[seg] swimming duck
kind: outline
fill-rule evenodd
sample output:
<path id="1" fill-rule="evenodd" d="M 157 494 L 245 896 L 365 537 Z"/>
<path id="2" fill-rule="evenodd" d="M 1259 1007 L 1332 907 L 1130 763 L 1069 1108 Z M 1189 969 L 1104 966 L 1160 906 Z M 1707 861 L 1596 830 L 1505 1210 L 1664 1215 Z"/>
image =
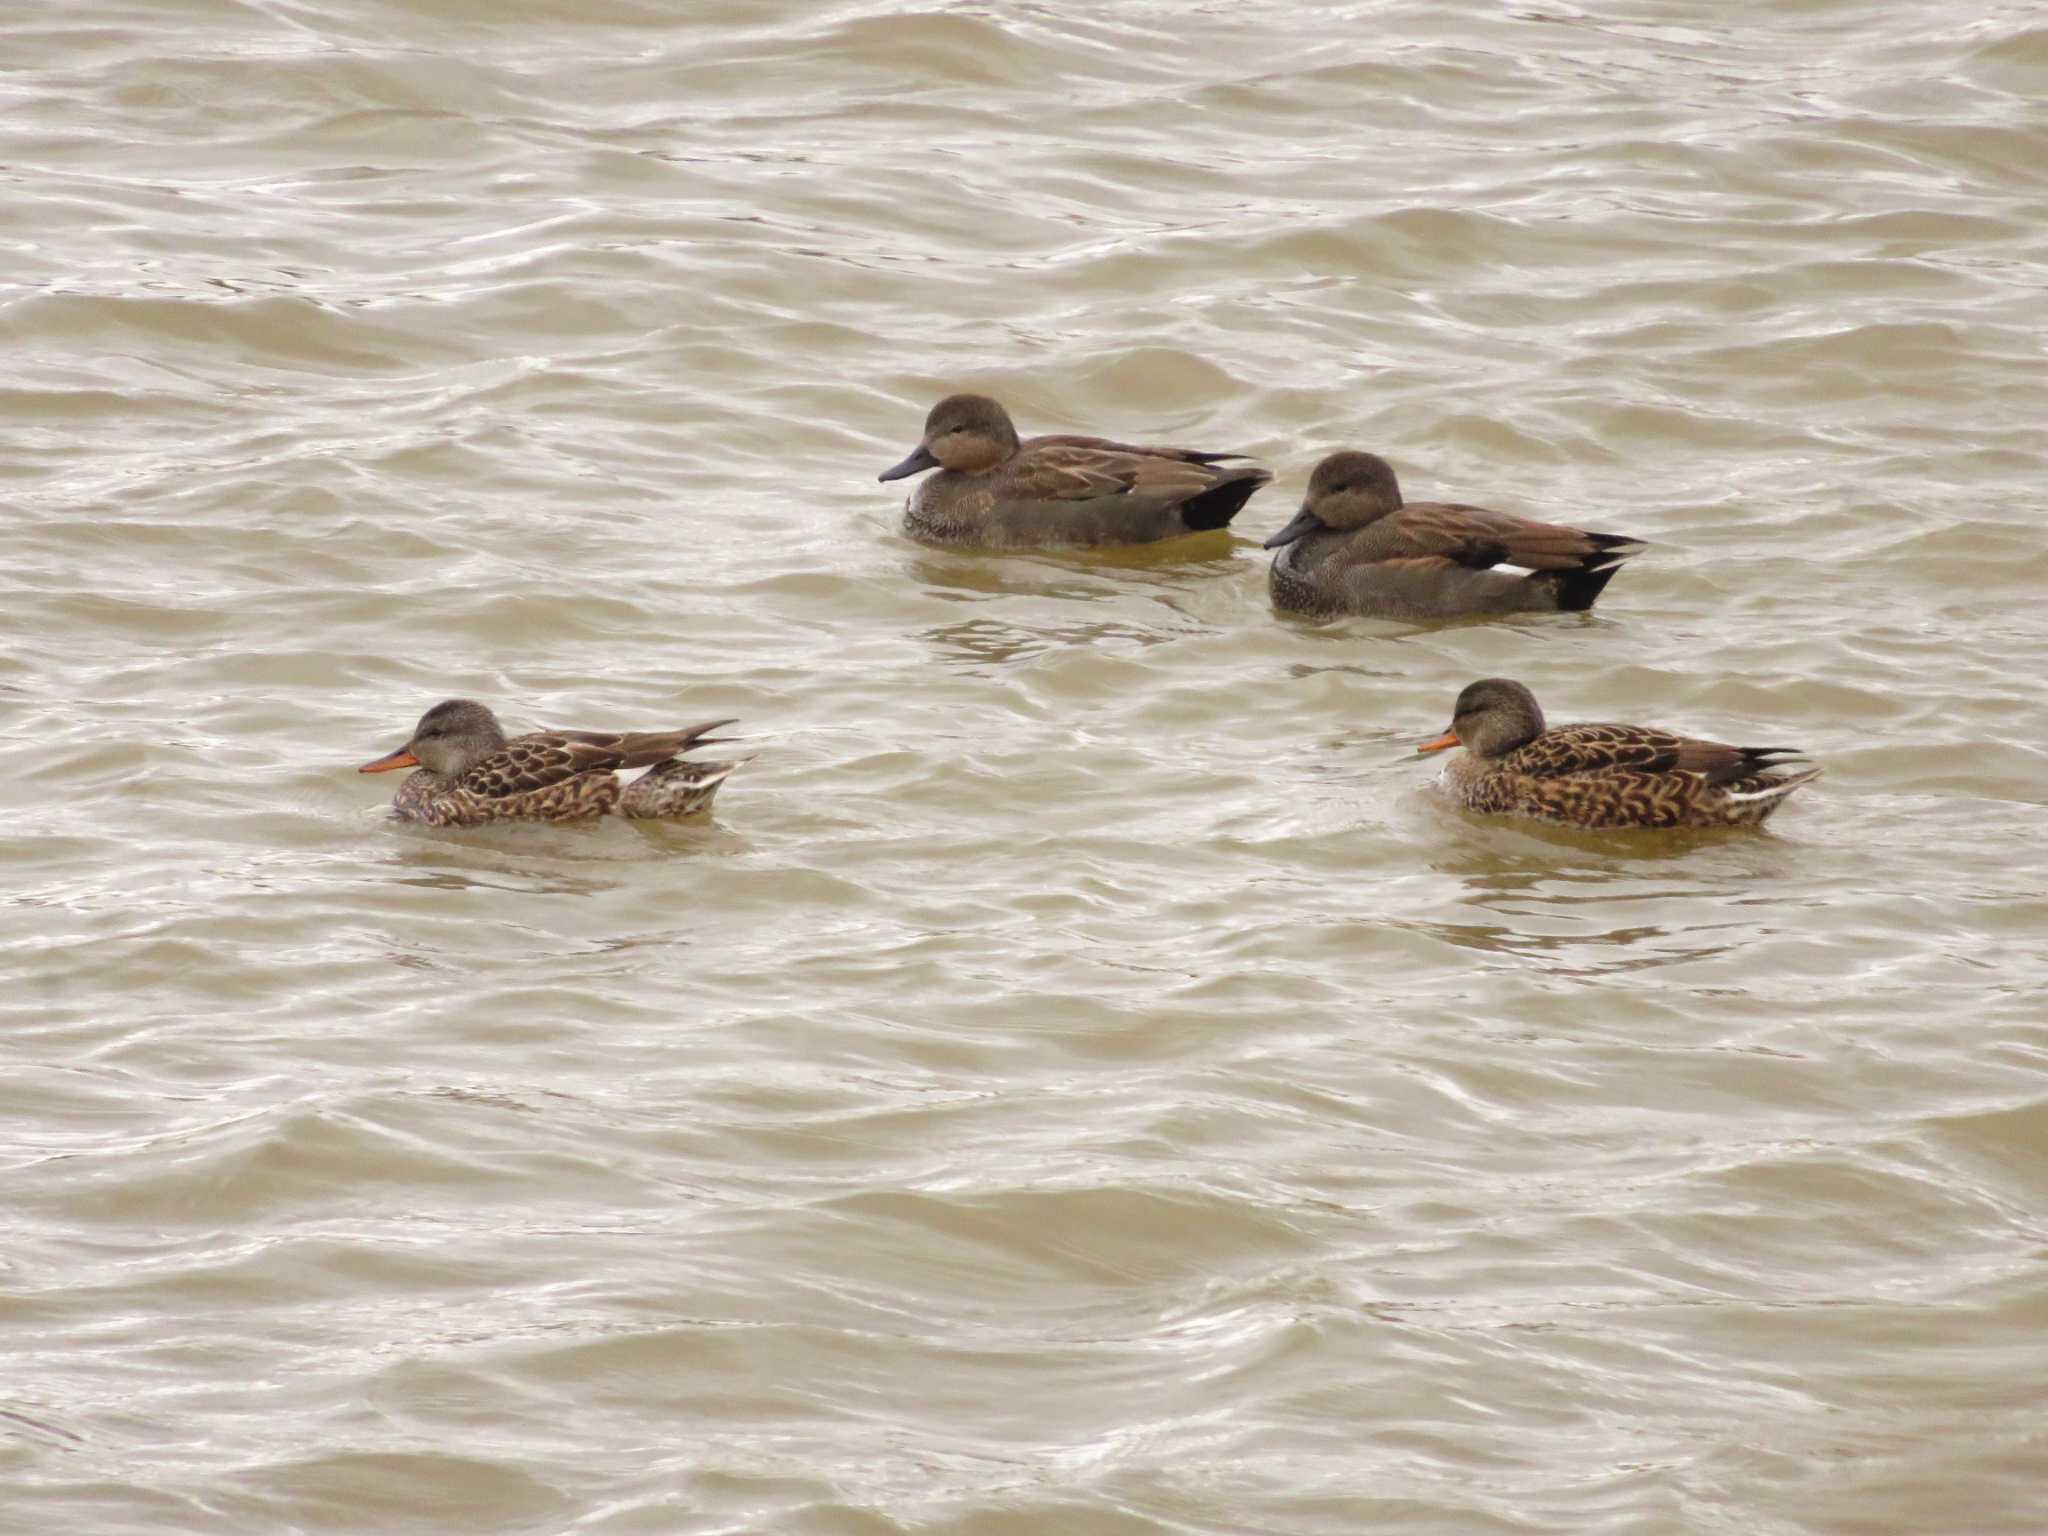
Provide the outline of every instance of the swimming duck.
<path id="1" fill-rule="evenodd" d="M 1820 777 L 1820 768 L 1780 773 L 1784 760 L 1805 756 L 1799 749 L 1736 747 L 1643 726 L 1589 723 L 1549 727 L 1531 691 L 1517 682 L 1496 678 L 1473 682 L 1458 695 L 1449 731 L 1417 748 L 1423 754 L 1464 746 L 1444 772 L 1449 788 L 1466 808 L 1589 828 L 1655 828 L 1757 825 L 1771 815 L 1796 789 Z"/>
<path id="2" fill-rule="evenodd" d="M 1223 465 L 1245 455 L 1130 445 L 1089 436 L 1052 434 L 1021 441 L 1002 405 L 984 396 L 957 393 L 941 401 L 928 415 L 919 447 L 877 478 L 886 482 L 937 469 L 906 501 L 905 529 L 924 542 L 989 547 L 1139 544 L 1226 527 L 1250 496 L 1273 477 L 1259 465 Z"/>
<path id="3" fill-rule="evenodd" d="M 1472 505 L 1404 502 L 1393 469 L 1376 454 L 1345 450 L 1328 456 L 1314 469 L 1302 507 L 1288 525 L 1264 543 L 1278 551 L 1270 570 L 1271 600 L 1282 610 L 1319 615 L 1360 614 L 1415 620 L 1590 609 L 1623 560 L 1641 551 L 1642 540 L 1520 519 Z M 1522 566 L 1520 573 L 1491 569 L 1497 566 Z"/>
<path id="4" fill-rule="evenodd" d="M 469 826 L 504 820 L 566 821 L 613 812 L 640 819 L 686 816 L 708 808 L 719 786 L 739 762 L 681 762 L 679 754 L 722 740 L 707 733 L 733 722 L 724 719 L 669 732 L 619 733 L 571 731 L 536 732 L 508 739 L 490 708 L 473 700 L 450 699 L 427 710 L 406 744 L 358 769 L 365 774 L 418 766 L 401 784 L 393 805 L 396 816 L 434 826 Z M 622 791 L 615 769 L 650 769 Z"/>

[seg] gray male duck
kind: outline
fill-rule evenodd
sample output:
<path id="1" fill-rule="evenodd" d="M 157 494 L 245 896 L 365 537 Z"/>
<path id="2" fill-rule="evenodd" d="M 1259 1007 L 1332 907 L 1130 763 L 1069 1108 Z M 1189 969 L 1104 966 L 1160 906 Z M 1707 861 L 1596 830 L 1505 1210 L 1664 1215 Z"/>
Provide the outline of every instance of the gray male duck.
<path id="1" fill-rule="evenodd" d="M 1050 435 L 1021 440 L 1002 405 L 986 396 L 958 393 L 943 400 L 928 414 L 920 444 L 908 457 L 878 477 L 884 483 L 936 469 L 906 501 L 905 530 L 913 537 L 932 544 L 1001 548 L 1143 544 L 1226 527 L 1251 495 L 1273 477 L 1258 465 L 1225 463 L 1245 455 L 1134 445 L 1083 435 Z"/>
<path id="2" fill-rule="evenodd" d="M 1300 512 L 1264 546 L 1278 551 L 1270 569 L 1271 600 L 1282 610 L 1314 615 L 1363 614 L 1406 620 L 1427 620 L 1590 609 L 1623 561 L 1643 550 L 1641 539 L 1516 518 L 1473 505 L 1404 502 L 1392 467 L 1375 454 L 1346 450 L 1326 457 L 1314 470 Z"/>

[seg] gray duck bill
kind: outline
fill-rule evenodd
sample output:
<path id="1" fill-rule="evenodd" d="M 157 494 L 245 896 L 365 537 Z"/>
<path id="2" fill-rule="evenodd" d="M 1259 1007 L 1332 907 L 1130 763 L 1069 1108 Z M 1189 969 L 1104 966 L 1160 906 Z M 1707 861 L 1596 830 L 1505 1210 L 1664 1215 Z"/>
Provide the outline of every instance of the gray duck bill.
<path id="1" fill-rule="evenodd" d="M 1262 547 L 1269 550 L 1285 546 L 1321 529 L 1324 525 L 1314 513 L 1304 506 L 1282 530 L 1265 540 Z"/>
<path id="2" fill-rule="evenodd" d="M 908 477 L 938 467 L 938 462 L 927 447 L 921 444 L 911 454 L 899 463 L 878 476 L 879 481 L 886 482 Z"/>

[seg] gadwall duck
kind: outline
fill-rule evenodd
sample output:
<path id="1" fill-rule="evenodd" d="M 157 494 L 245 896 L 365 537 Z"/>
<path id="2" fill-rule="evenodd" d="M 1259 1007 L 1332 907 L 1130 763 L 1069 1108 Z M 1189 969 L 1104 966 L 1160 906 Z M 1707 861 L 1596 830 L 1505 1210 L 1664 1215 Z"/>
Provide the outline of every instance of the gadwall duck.
<path id="1" fill-rule="evenodd" d="M 1805 757 L 1799 749 L 1736 747 L 1644 726 L 1586 723 L 1549 728 L 1531 691 L 1515 681 L 1495 678 L 1471 683 L 1458 697 L 1449 731 L 1417 748 L 1424 753 L 1465 747 L 1444 770 L 1449 789 L 1466 808 L 1588 828 L 1693 828 L 1756 825 L 1770 816 L 1794 791 L 1820 777 L 1820 768 L 1781 773 L 1785 760 Z"/>
<path id="2" fill-rule="evenodd" d="M 1300 512 L 1264 545 L 1278 551 L 1270 570 L 1271 599 L 1282 610 L 1318 615 L 1359 614 L 1418 620 L 1590 609 L 1622 561 L 1642 550 L 1640 539 L 1515 518 L 1477 506 L 1436 503 L 1404 504 L 1394 472 L 1384 460 L 1368 452 L 1344 451 L 1327 456 L 1314 471 Z M 1519 573 L 1491 569 L 1503 565 L 1522 567 Z"/>
<path id="3" fill-rule="evenodd" d="M 398 817 L 435 826 L 469 826 L 505 820 L 567 821 L 614 812 L 638 819 L 681 817 L 708 809 L 719 786 L 739 762 L 681 762 L 680 754 L 720 741 L 708 733 L 733 721 L 723 719 L 669 732 L 621 733 L 570 731 L 536 732 L 508 739 L 491 710 L 477 701 L 453 698 L 428 709 L 405 745 L 359 768 L 365 774 L 418 766 L 401 784 L 392 806 Z M 616 770 L 649 768 L 622 791 Z"/>
<path id="4" fill-rule="evenodd" d="M 907 458 L 877 477 L 886 482 L 937 469 L 906 501 L 905 529 L 912 536 L 928 543 L 993 547 L 1141 544 L 1225 527 L 1253 493 L 1272 479 L 1270 472 L 1256 465 L 1223 465 L 1245 455 L 1132 445 L 1081 435 L 1048 435 L 1020 441 L 1009 415 L 995 399 L 961 393 L 944 399 L 928 414 L 920 444 Z"/>

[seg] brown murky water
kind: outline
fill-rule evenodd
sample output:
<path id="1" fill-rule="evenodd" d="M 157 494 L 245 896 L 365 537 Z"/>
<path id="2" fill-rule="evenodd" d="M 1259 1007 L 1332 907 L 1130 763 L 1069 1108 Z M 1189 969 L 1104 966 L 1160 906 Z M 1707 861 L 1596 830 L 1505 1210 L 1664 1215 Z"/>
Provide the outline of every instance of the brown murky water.
<path id="1" fill-rule="evenodd" d="M 6 1165 L 0 1287 L 0 1526 L 11 1532 L 1148 1533 L 2019 1533 L 2048 1529 L 2048 922 L 2044 363 L 2048 303 L 2048 26 L 2036 4 L 1086 5 L 104 2 L 21 9 L 0 60 L 0 449 Z M 1284 522 L 1316 456 L 1344 444 L 1387 453 L 1410 488 L 1653 538 L 1594 614 L 1434 629 L 1275 619 L 1255 541 Z M 875 479 L 949 387 L 996 392 L 1025 426 L 1257 449 L 1280 475 L 1228 535 L 1123 556 L 973 557 L 911 546 Z M 1522 832 L 1445 811 L 1413 753 L 1466 680 L 1525 679 L 1559 718 L 1629 717 L 1811 748 L 1830 772 L 1762 834 L 1656 844 Z M 423 833 L 382 815 L 392 784 L 350 771 L 449 693 L 487 697 L 517 722 L 623 728 L 738 714 L 760 750 L 709 824 Z"/>

